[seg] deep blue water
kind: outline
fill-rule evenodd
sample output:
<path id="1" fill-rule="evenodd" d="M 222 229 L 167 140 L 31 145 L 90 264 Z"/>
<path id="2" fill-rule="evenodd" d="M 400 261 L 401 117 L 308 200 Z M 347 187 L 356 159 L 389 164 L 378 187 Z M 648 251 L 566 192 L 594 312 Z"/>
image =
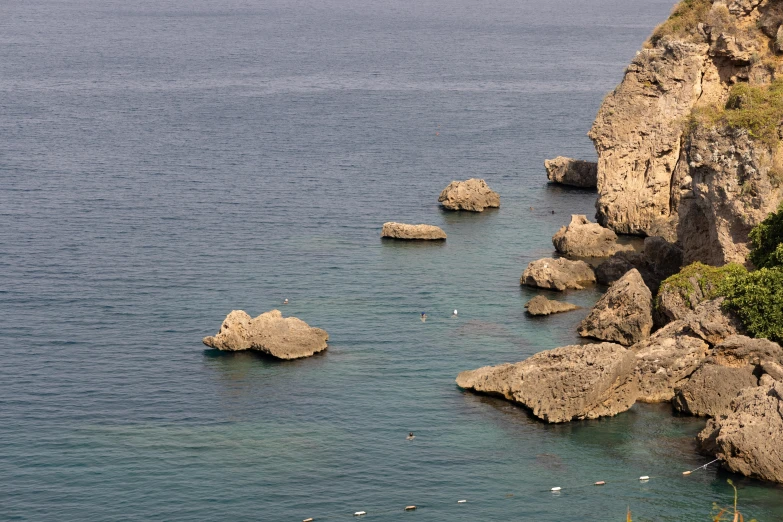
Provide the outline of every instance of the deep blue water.
<path id="1" fill-rule="evenodd" d="M 637 47 L 671 8 L 672 0 L 401 0 L 137 1 L 0 1 L 0 519 L 7 520 L 340 520 L 362 509 L 375 521 L 623 520 L 628 506 L 639 521 L 707 520 L 713 502 L 730 503 L 729 475 L 710 469 L 685 478 L 679 472 L 705 463 L 692 443 L 704 420 L 672 417 L 669 406 L 638 406 L 614 418 L 549 427 L 502 400 L 462 393 L 453 382 L 459 371 L 523 358 L 542 350 L 578 341 L 573 330 L 587 310 L 536 320 L 525 316 L 523 304 L 536 293 L 517 284 L 527 262 L 552 253 L 550 237 L 572 212 L 593 214 L 594 193 L 547 186 L 542 161 L 555 156 L 595 157 L 586 133 L 604 94 L 616 85 Z M 280 306 L 285 297 L 291 302 L 282 310 L 330 332 L 328 352 L 302 361 L 276 362 L 249 353 L 223 354 L 205 349 L 199 339 L 215 332 L 230 309 L 243 309 L 254 315 Z M 502 208 L 480 214 L 445 213 L 436 198 L 448 181 L 481 176 L 502 195 Z M 761 521 L 783 520 L 782 488 L 734 477 L 740 484 L 740 505 Z M 409 244 L 379 240 L 380 225 L 389 220 L 437 224 L 450 235 L 445 244 Z M 599 288 L 558 296 L 590 307 Z M 604 488 L 566 488 L 606 479 Z"/>

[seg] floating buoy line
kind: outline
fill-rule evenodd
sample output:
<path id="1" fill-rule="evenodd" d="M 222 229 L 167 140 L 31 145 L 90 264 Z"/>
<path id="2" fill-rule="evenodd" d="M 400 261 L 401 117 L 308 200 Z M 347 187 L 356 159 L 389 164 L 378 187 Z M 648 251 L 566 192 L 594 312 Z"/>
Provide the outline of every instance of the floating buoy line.
<path id="1" fill-rule="evenodd" d="M 411 512 L 423 508 L 454 503 L 461 505 L 470 504 L 480 504 L 488 502 L 495 502 L 501 499 L 480 499 L 468 501 L 468 499 L 458 499 L 450 501 L 446 500 L 429 503 L 423 503 L 419 505 L 411 504 L 390 509 L 362 510 L 351 512 L 349 510 L 338 512 L 325 513 L 307 518 L 302 519 L 302 522 L 315 522 L 338 519 L 344 519 L 348 517 L 371 517 L 375 515 L 387 515 L 397 513 L 403 515 L 407 512 Z M 580 485 L 566 486 L 555 486 L 540 492 L 548 492 L 558 495 L 562 492 L 599 486 L 609 486 L 633 483 L 645 484 L 653 479 L 665 477 L 659 476 L 642 475 L 637 478 L 606 481 L 600 480 Z M 682 472 L 681 476 L 687 476 L 695 472 L 706 468 L 721 459 L 716 459 L 692 470 Z M 514 499 L 513 493 L 504 496 L 504 500 L 510 500 Z"/>

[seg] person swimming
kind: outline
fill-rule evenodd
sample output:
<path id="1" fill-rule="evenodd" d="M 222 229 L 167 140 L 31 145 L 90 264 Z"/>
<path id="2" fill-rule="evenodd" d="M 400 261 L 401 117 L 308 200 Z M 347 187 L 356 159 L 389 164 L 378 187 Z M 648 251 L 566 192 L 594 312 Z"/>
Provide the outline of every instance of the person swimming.
<path id="1" fill-rule="evenodd" d="M 286 305 L 290 302 L 289 301 L 288 298 L 285 298 L 283 304 Z"/>
<path id="2" fill-rule="evenodd" d="M 424 322 L 426 321 L 427 317 L 426 313 L 424 312 L 422 312 L 421 315 L 421 321 Z"/>
<path id="3" fill-rule="evenodd" d="M 409 432 L 408 437 L 407 435 L 406 440 L 412 440 L 416 437 L 415 436 L 413 432 Z"/>
<path id="4" fill-rule="evenodd" d="M 456 317 L 458 316 L 458 312 L 457 309 L 455 309 L 452 314 L 452 317 Z"/>

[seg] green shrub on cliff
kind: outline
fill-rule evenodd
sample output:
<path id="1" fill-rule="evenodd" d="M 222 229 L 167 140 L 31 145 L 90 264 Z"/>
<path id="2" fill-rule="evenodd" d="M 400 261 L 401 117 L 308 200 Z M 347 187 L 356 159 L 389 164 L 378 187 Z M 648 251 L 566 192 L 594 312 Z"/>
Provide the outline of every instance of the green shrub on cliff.
<path id="1" fill-rule="evenodd" d="M 767 268 L 783 266 L 783 203 L 781 203 L 777 211 L 771 214 L 763 221 L 758 225 L 752 229 L 749 235 L 751 244 L 751 250 L 749 258 L 754 265 L 759 268 Z"/>
<path id="2" fill-rule="evenodd" d="M 750 137 L 773 147 L 779 142 L 778 128 L 783 120 L 783 79 L 777 79 L 769 84 L 763 85 L 751 85 L 747 83 L 737 83 L 731 87 L 728 99 L 724 107 L 703 107 L 693 110 L 689 123 L 690 132 L 703 125 L 719 125 L 737 129 L 745 129 Z"/>
<path id="3" fill-rule="evenodd" d="M 783 342 L 783 266 L 772 268 L 762 268 L 755 271 L 729 277 L 721 284 L 720 293 L 726 296 L 724 306 L 737 314 L 749 334 L 755 337 L 762 337 L 778 342 Z"/>
<path id="4" fill-rule="evenodd" d="M 696 290 L 696 284 L 705 300 L 713 299 L 722 295 L 723 284 L 729 278 L 743 275 L 748 272 L 743 266 L 736 263 L 731 263 L 721 267 L 708 266 L 698 261 L 685 267 L 678 273 L 664 280 L 660 287 L 659 296 L 664 293 L 676 292 L 680 294 L 688 307 L 692 306 L 691 297 Z"/>
<path id="5" fill-rule="evenodd" d="M 677 4 L 667 20 L 656 28 L 650 38 L 650 43 L 654 46 L 665 36 L 670 36 L 678 38 L 687 38 L 695 34 L 699 22 L 704 21 L 712 6 L 712 0 L 683 0 Z"/>

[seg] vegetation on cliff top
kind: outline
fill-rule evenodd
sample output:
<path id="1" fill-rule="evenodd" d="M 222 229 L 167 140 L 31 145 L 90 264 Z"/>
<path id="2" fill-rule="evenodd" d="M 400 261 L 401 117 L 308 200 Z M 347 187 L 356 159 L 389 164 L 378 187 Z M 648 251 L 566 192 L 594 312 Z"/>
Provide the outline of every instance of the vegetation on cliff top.
<path id="1" fill-rule="evenodd" d="M 750 137 L 774 148 L 780 141 L 778 129 L 783 119 L 783 79 L 777 79 L 766 85 L 751 85 L 747 83 L 737 83 L 731 87 L 728 99 L 724 107 L 704 107 L 696 109 L 692 112 L 690 124 L 691 130 L 704 125 L 714 126 L 719 125 L 737 129 L 745 129 Z"/>
<path id="2" fill-rule="evenodd" d="M 711 0 L 684 0 L 677 4 L 668 19 L 656 28 L 650 38 L 650 44 L 654 46 L 665 36 L 671 36 L 682 39 L 688 39 L 696 34 L 699 22 L 704 21 L 712 6 Z"/>

